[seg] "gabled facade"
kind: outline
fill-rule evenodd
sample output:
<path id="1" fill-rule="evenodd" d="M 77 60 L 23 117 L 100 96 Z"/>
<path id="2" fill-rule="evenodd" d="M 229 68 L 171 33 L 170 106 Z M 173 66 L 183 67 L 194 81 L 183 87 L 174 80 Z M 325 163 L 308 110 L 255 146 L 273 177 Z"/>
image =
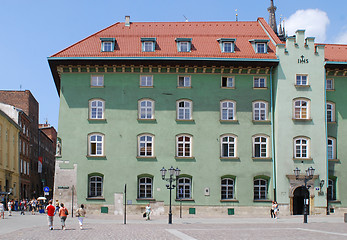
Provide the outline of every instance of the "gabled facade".
<path id="1" fill-rule="evenodd" d="M 110 212 L 122 215 L 123 191 L 126 183 L 129 211 L 140 212 L 144 205 L 151 201 L 155 214 L 165 214 L 164 207 L 168 206 L 168 193 L 159 171 L 162 167 L 178 167 L 181 171 L 176 183 L 173 205 L 177 207 L 182 199 L 185 210 L 199 214 L 203 212 L 226 214 L 233 208 L 236 214 L 245 214 L 250 211 L 267 214 L 272 200 L 278 201 L 286 214 L 303 214 L 299 200 L 302 196 L 296 191 L 301 185 L 292 172 L 297 167 L 304 169 L 312 165 L 316 170 L 310 189 L 310 213 L 326 212 L 328 185 L 327 136 L 325 80 L 325 46 L 314 44 L 314 38 L 305 38 L 304 31 L 298 31 L 295 37 L 289 37 L 285 43 L 280 40 L 263 18 L 251 22 L 117 23 L 59 52 L 48 59 L 60 99 L 59 127 L 54 198 L 68 203 L 74 193 L 76 204 L 86 204 L 88 208 L 100 212 L 101 207 L 108 207 Z M 340 201 L 336 207 L 345 207 L 345 199 Z"/>

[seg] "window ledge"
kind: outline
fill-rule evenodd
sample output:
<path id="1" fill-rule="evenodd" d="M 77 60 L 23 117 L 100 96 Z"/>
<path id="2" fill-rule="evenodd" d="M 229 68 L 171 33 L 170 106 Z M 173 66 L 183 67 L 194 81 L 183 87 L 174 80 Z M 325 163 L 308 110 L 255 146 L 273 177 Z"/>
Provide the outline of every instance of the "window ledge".
<path id="1" fill-rule="evenodd" d="M 140 122 L 147 122 L 148 123 L 153 122 L 157 122 L 155 118 L 151 119 L 144 119 L 138 118 L 137 121 Z"/>
<path id="2" fill-rule="evenodd" d="M 267 90 L 269 88 L 265 87 L 253 87 L 253 89 L 260 89 Z"/>
<path id="3" fill-rule="evenodd" d="M 93 122 L 107 122 L 107 120 L 105 118 L 101 119 L 94 119 L 88 118 L 88 121 Z"/>
<path id="4" fill-rule="evenodd" d="M 186 122 L 193 123 L 194 121 L 194 119 L 176 119 L 176 122 Z"/>
<path id="5" fill-rule="evenodd" d="M 252 160 L 257 161 L 272 161 L 272 158 L 270 157 L 252 157 Z"/>
<path id="6" fill-rule="evenodd" d="M 220 202 L 239 202 L 239 200 L 235 199 L 224 199 L 220 200 Z"/>
<path id="7" fill-rule="evenodd" d="M 312 118 L 304 119 L 296 118 L 292 118 L 293 121 L 301 121 L 305 122 L 312 121 Z"/>
<path id="8" fill-rule="evenodd" d="M 295 85 L 297 84 L 293 85 L 298 88 L 308 88 L 311 86 L 309 85 Z"/>
<path id="9" fill-rule="evenodd" d="M 235 87 L 221 87 L 221 89 L 235 89 Z"/>
<path id="10" fill-rule="evenodd" d="M 330 92 L 334 92 L 336 90 L 334 89 L 326 89 L 326 91 Z"/>
<path id="11" fill-rule="evenodd" d="M 187 157 L 175 156 L 175 159 L 178 161 L 196 161 L 195 158 L 196 157 Z"/>
<path id="12" fill-rule="evenodd" d="M 220 120 L 219 119 L 220 123 L 224 124 L 222 123 L 232 123 L 230 124 L 234 123 L 238 123 L 238 120 L 234 119 L 235 120 Z"/>
<path id="13" fill-rule="evenodd" d="M 104 155 L 100 156 L 92 155 L 87 155 L 85 156 L 89 159 L 94 159 L 92 158 L 99 159 L 105 159 L 106 161 L 106 156 Z"/>
<path id="14" fill-rule="evenodd" d="M 153 88 L 153 86 L 138 86 L 141 88 Z"/>
<path id="15" fill-rule="evenodd" d="M 180 199 L 176 198 L 175 201 L 183 201 L 190 202 L 188 201 L 192 202 L 196 200 L 192 199 Z"/>
<path id="16" fill-rule="evenodd" d="M 267 202 L 271 203 L 272 201 L 273 200 L 265 199 L 259 199 L 255 200 L 254 198 L 253 202 Z"/>
<path id="17" fill-rule="evenodd" d="M 86 200 L 105 200 L 105 198 L 103 197 L 87 197 Z"/>
<path id="18" fill-rule="evenodd" d="M 193 87 L 190 86 L 186 87 L 178 86 L 177 87 L 177 88 L 184 89 L 189 89 Z"/>
<path id="19" fill-rule="evenodd" d="M 334 203 L 339 204 L 342 202 L 339 200 L 328 200 L 328 203 Z"/>
<path id="20" fill-rule="evenodd" d="M 136 201 L 156 201 L 156 199 L 152 198 L 137 198 Z"/>
<path id="21" fill-rule="evenodd" d="M 156 156 L 136 156 L 137 160 L 148 161 L 156 161 L 157 160 Z"/>
<path id="22" fill-rule="evenodd" d="M 92 88 L 104 88 L 106 86 L 89 86 Z"/>
<path id="23" fill-rule="evenodd" d="M 326 122 L 329 124 L 336 124 L 338 122 L 334 121 L 330 121 L 332 122 Z"/>
<path id="24" fill-rule="evenodd" d="M 340 160 L 338 159 L 328 159 L 328 162 L 340 162 Z"/>
<path id="25" fill-rule="evenodd" d="M 293 158 L 294 161 L 311 161 L 314 159 L 310 158 Z"/>
<path id="26" fill-rule="evenodd" d="M 252 120 L 253 123 L 271 123 L 271 121 L 269 120 Z"/>
<path id="27" fill-rule="evenodd" d="M 238 157 L 220 157 L 220 160 L 223 161 L 238 161 L 241 159 Z"/>

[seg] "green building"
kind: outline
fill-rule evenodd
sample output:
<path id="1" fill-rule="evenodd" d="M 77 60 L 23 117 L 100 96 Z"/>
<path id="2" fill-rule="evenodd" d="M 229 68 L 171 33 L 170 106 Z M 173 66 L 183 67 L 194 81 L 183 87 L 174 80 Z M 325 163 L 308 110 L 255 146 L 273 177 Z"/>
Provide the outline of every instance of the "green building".
<path id="1" fill-rule="evenodd" d="M 241 22 L 132 22 L 127 16 L 125 22 L 119 22 L 88 37 L 48 58 L 49 63 L 60 99 L 59 126 L 54 197 L 69 206 L 74 198 L 74 208 L 83 202 L 90 211 L 114 214 L 123 214 L 124 192 L 126 184 L 126 200 L 129 212 L 140 214 L 146 204 L 151 203 L 154 214 L 168 214 L 169 192 L 166 188 L 167 182 L 162 180 L 160 169 L 173 167 L 181 170 L 174 184 L 172 202 L 174 215 L 178 214 L 178 209 L 182 201 L 184 213 L 217 215 L 230 214 L 242 215 L 251 213 L 268 214 L 273 200 L 279 203 L 282 214 L 303 214 L 306 195 L 310 214 L 342 211 L 347 205 L 347 193 L 343 192 L 347 167 L 343 157 L 347 152 L 344 139 L 345 105 L 346 59 L 347 45 L 322 45 L 314 43 L 314 38 L 306 37 L 304 30 L 298 30 L 295 36 L 284 39 L 260 17 L 257 21 Z M 305 170 L 311 167 L 316 169 L 304 188 Z M 294 173 L 295 168 L 302 170 L 298 178 Z"/>

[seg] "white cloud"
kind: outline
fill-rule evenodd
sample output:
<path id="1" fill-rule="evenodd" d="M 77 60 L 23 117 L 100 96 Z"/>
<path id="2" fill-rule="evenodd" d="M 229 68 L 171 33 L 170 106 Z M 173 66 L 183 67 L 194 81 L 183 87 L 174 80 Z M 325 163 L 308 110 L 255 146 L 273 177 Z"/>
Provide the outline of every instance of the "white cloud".
<path id="1" fill-rule="evenodd" d="M 326 12 L 322 11 L 318 9 L 309 9 L 305 10 L 298 10 L 286 20 L 285 24 L 286 32 L 288 36 L 295 35 L 295 30 L 302 29 L 306 30 L 305 35 L 307 37 L 314 37 L 316 38 L 315 42 L 324 42 L 326 39 L 326 34 L 327 26 L 329 25 L 330 21 Z"/>

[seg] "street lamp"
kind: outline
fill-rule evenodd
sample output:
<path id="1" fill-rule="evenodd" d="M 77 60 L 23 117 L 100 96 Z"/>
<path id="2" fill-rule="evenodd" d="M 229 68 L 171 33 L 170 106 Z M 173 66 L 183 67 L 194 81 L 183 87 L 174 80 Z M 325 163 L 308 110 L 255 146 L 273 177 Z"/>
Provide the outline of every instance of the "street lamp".
<path id="1" fill-rule="evenodd" d="M 307 191 L 308 192 L 309 192 L 309 188 L 307 186 L 307 182 L 313 178 L 315 169 L 311 166 L 306 170 L 306 174 L 304 178 L 304 186 Z M 304 204 L 304 223 L 307 223 L 307 204 L 308 200 L 306 195 L 305 193 Z M 300 173 L 300 169 L 296 168 L 295 170 L 294 168 L 294 173 L 296 177 L 296 180 L 300 179 L 299 178 Z"/>
<path id="2" fill-rule="evenodd" d="M 174 181 L 175 181 L 180 174 L 180 172 L 181 170 L 177 168 L 175 169 L 171 166 L 172 167 L 167 170 L 163 167 L 160 171 L 162 176 L 162 180 L 168 181 L 170 183 L 166 185 L 167 189 L 171 190 L 170 191 L 169 212 L 169 217 L 168 224 L 172 224 L 172 214 L 171 205 L 172 191 L 176 186 L 171 183 Z M 167 179 L 165 176 L 167 171 L 169 171 L 169 176 Z M 175 176 L 176 178 L 174 178 Z"/>

